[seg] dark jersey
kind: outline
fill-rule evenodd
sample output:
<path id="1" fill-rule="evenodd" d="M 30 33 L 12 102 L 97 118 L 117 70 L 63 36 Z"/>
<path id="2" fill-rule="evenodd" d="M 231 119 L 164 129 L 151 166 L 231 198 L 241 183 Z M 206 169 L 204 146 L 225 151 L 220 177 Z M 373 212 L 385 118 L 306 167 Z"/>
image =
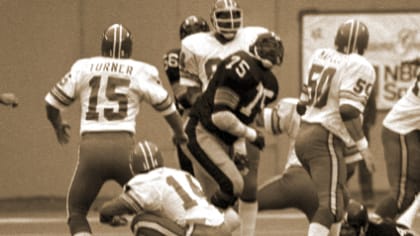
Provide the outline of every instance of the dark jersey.
<path id="1" fill-rule="evenodd" d="M 180 50 L 181 49 L 177 48 L 169 50 L 163 57 L 164 67 L 165 72 L 173 91 L 174 94 L 176 98 L 176 96 L 179 91 L 180 87 L 179 83 L 180 79 L 179 72 L 179 58 Z M 185 107 L 180 103 L 182 102 L 175 99 L 175 103 L 177 107 L 177 109 L 181 112 Z"/>
<path id="2" fill-rule="evenodd" d="M 238 51 L 220 62 L 205 92 L 198 98 L 191 111 L 190 116 L 198 118 L 204 127 L 209 131 L 213 133 L 230 145 L 238 138 L 229 133 L 219 129 L 213 124 L 211 117 L 213 113 L 220 111 L 227 110 L 231 112 L 242 122 L 247 125 L 253 122 L 256 116 L 261 110 L 266 103 L 267 94 L 269 97 L 269 102 L 273 101 L 277 98 L 278 90 L 278 86 L 277 79 L 271 71 L 263 67 L 260 62 L 245 51 Z"/>

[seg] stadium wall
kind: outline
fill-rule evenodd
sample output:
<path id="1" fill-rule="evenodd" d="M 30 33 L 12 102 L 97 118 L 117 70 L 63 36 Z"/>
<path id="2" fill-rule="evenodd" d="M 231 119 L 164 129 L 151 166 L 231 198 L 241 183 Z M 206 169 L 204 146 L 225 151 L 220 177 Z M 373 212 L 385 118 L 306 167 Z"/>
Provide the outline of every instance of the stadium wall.
<path id="1" fill-rule="evenodd" d="M 72 124 L 70 145 L 61 146 L 56 142 L 55 135 L 46 118 L 43 98 L 49 90 L 67 71 L 77 58 L 97 55 L 100 51 L 100 41 L 102 32 L 108 25 L 118 22 L 127 26 L 134 35 L 134 58 L 156 65 L 160 72 L 165 87 L 169 88 L 163 69 L 162 56 L 167 50 L 179 46 L 178 28 L 182 20 L 189 15 L 200 15 L 208 19 L 212 1 L 206 0 L 81 0 L 77 1 L 69 0 L 60 1 L 50 0 L 2 0 L 0 4 L 1 53 L 0 61 L 1 87 L 0 92 L 14 92 L 19 98 L 20 104 L 17 109 L 0 107 L 1 116 L 0 127 L 0 199 L 11 198 L 49 196 L 65 197 L 77 160 L 79 113 L 76 103 L 65 114 L 65 118 Z M 244 13 L 244 24 L 249 25 L 260 25 L 276 31 L 282 37 L 286 49 L 284 62 L 281 68 L 275 69 L 281 88 L 280 97 L 297 96 L 300 80 L 300 37 L 299 14 L 304 10 L 314 9 L 322 11 L 369 11 L 405 10 L 420 9 L 420 2 L 416 0 L 374 0 L 362 1 L 320 0 L 307 1 L 267 0 L 262 1 L 240 0 Z M 147 105 L 143 105 L 138 122 L 137 139 L 147 138 L 157 143 L 165 153 L 168 166 L 177 166 L 175 151 L 171 144 L 169 128 L 162 118 Z M 259 183 L 282 171 L 288 144 L 286 137 L 268 137 L 268 145 L 261 157 Z M 374 176 L 375 190 L 384 190 L 388 187 L 382 154 L 380 138 L 380 125 L 384 115 L 382 111 L 372 132 L 372 147 L 377 160 L 377 171 Z M 113 196 L 121 191 L 116 184 L 108 183 L 101 191 L 100 196 Z M 353 178 L 350 187 L 354 190 L 359 189 Z"/>

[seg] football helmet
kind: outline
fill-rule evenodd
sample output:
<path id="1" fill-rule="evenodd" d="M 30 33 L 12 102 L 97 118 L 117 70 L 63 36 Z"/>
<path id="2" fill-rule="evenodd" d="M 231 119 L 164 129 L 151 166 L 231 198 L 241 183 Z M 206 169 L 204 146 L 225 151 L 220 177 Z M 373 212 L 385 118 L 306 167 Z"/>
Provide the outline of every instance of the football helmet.
<path id="1" fill-rule="evenodd" d="M 284 49 L 283 44 L 279 36 L 278 36 L 273 32 L 268 32 L 259 35 L 254 43 L 250 47 L 249 51 L 259 60 L 260 60 L 265 68 L 270 68 L 274 65 L 281 65 L 283 59 L 284 53 Z"/>
<path id="2" fill-rule="evenodd" d="M 118 58 L 128 58 L 131 56 L 132 48 L 132 36 L 130 32 L 127 28 L 120 24 L 113 24 L 106 29 L 103 34 L 102 41 L 102 55 L 107 57 Z"/>
<path id="3" fill-rule="evenodd" d="M 238 29 L 242 27 L 243 18 L 242 14 L 242 10 L 238 4 L 235 0 L 215 0 L 215 2 L 210 15 L 211 22 L 216 32 L 224 37 L 225 39 L 230 40 L 234 38 Z"/>
<path id="4" fill-rule="evenodd" d="M 337 33 L 335 37 L 335 43 L 336 49 L 340 52 L 347 54 L 353 53 L 357 53 L 363 55 L 368 45 L 369 38 L 369 34 L 368 29 L 366 25 L 360 21 L 354 19 L 350 19 L 339 26 Z"/>
<path id="5" fill-rule="evenodd" d="M 189 16 L 181 23 L 180 30 L 180 38 L 181 40 L 187 36 L 194 33 L 203 32 L 208 32 L 210 31 L 209 26 L 207 22 L 204 18 L 197 16 L 191 15 L 193 16 Z"/>
<path id="6" fill-rule="evenodd" d="M 350 199 L 347 210 L 347 216 L 346 223 L 355 230 L 357 234 L 355 235 L 359 235 L 361 232 L 365 232 L 365 231 L 369 222 L 368 215 L 368 213 L 366 207 L 360 203 L 352 199 Z"/>
<path id="7" fill-rule="evenodd" d="M 163 166 L 163 157 L 156 144 L 152 142 L 148 141 L 139 141 L 135 146 L 133 151 L 130 156 L 129 162 L 130 164 L 130 168 L 133 174 L 145 173 L 149 171 Z"/>

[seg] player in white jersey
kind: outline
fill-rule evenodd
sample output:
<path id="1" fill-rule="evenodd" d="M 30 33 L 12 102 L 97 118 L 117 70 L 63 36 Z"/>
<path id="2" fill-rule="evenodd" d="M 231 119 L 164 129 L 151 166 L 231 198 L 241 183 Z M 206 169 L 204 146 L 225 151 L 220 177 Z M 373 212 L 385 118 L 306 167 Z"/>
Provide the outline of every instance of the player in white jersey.
<path id="1" fill-rule="evenodd" d="M 357 20 L 352 19 L 345 22 L 338 29 L 335 40 L 336 49 L 317 49 L 309 61 L 308 74 L 304 81 L 303 85 L 299 112 L 303 113 L 301 127 L 297 136 L 295 146 L 297 156 L 310 175 L 316 186 L 319 200 L 319 207 L 309 226 L 308 235 L 328 236 L 330 226 L 335 222 L 340 222 L 343 216 L 346 197 L 344 189 L 346 178 L 346 167 L 343 155 L 345 147 L 356 146 L 364 158 L 370 169 L 373 169 L 367 141 L 363 134 L 361 117 L 375 81 L 375 72 L 372 65 L 362 56 L 367 47 L 369 35 L 365 24 Z"/>
<path id="2" fill-rule="evenodd" d="M 81 137 L 77 166 L 70 187 L 67 197 L 67 204 L 68 224 L 72 235 L 90 235 L 91 230 L 86 218 L 87 213 L 91 205 L 104 183 L 108 180 L 114 180 L 122 186 L 132 177 L 128 165 L 128 157 L 134 145 L 133 135 L 136 131 L 136 118 L 139 112 L 139 106 L 142 101 L 146 102 L 153 106 L 166 120 L 173 130 L 175 142 L 187 141 L 182 129 L 182 121 L 169 94 L 161 85 L 157 69 L 152 65 L 130 59 L 132 48 L 132 37 L 130 32 L 120 24 L 113 24 L 105 30 L 102 41 L 102 56 L 77 60 L 66 75 L 55 85 L 45 97 L 47 116 L 56 133 L 57 139 L 60 144 L 69 143 L 68 124 L 62 120 L 61 112 L 73 103 L 76 99 L 80 99 L 81 113 L 80 131 Z"/>
<path id="3" fill-rule="evenodd" d="M 412 204 L 420 190 L 420 89 L 420 74 L 419 72 L 413 84 L 406 93 L 391 109 L 383 121 L 382 136 L 382 140 L 388 176 L 388 180 L 391 187 L 389 195 L 380 202 L 376 207 L 375 213 L 381 217 L 394 219 L 408 208 Z M 405 63 L 408 66 L 414 67 L 414 71 L 418 72 L 420 67 L 420 59 Z"/>
<path id="4" fill-rule="evenodd" d="M 242 27 L 243 13 L 236 0 L 215 0 L 210 16 L 214 31 L 204 33 L 200 33 L 189 36 L 182 40 L 180 67 L 180 83 L 188 88 L 188 100 L 190 104 L 193 104 L 201 93 L 205 91 L 217 67 L 218 63 L 233 53 L 240 50 L 249 51 L 250 46 L 254 43 L 258 35 L 269 32 L 265 27 Z M 244 224 L 241 225 L 251 228 L 248 230 L 252 232 L 255 225 L 257 210 L 256 200 L 257 182 L 257 171 L 259 163 L 259 150 L 252 145 L 247 144 L 247 149 L 249 164 L 250 168 L 248 174 L 244 176 L 245 186 L 244 191 L 240 199 L 240 205 L 239 209 L 241 217 L 248 214 L 248 219 L 243 218 Z M 266 92 L 267 102 L 271 102 L 277 94 L 277 89 L 273 87 L 273 91 Z M 243 235 L 249 235 L 253 233 L 242 232 Z"/>
<path id="5" fill-rule="evenodd" d="M 123 217 L 128 214 L 132 214 L 136 215 L 131 224 L 131 228 L 135 236 L 146 235 L 159 235 L 166 236 L 177 235 L 181 236 L 188 235 L 196 236 L 203 235 L 230 235 L 233 230 L 239 226 L 239 217 L 233 209 L 223 212 L 208 202 L 204 194 L 201 186 L 197 179 L 187 172 L 176 169 L 164 167 L 163 162 L 163 157 L 157 146 L 153 143 L 149 141 L 141 141 L 135 147 L 130 159 L 130 168 L 135 176 L 124 186 L 124 190 L 122 194 L 110 201 L 105 203 L 100 210 L 100 222 L 116 226 L 125 224 L 126 222 Z"/>

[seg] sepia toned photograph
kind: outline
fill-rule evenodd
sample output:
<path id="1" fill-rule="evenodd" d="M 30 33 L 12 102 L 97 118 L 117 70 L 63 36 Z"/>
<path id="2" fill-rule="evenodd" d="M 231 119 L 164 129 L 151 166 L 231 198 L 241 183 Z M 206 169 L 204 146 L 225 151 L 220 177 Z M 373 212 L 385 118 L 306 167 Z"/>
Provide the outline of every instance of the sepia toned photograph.
<path id="1" fill-rule="evenodd" d="M 420 167 L 420 1 L 414 0 L 116 0 L 0 0 L 0 25 L 1 31 L 0 84 L 0 236 L 89 236 L 93 235 L 124 236 L 409 236 L 420 235 L 419 215 Z"/>

